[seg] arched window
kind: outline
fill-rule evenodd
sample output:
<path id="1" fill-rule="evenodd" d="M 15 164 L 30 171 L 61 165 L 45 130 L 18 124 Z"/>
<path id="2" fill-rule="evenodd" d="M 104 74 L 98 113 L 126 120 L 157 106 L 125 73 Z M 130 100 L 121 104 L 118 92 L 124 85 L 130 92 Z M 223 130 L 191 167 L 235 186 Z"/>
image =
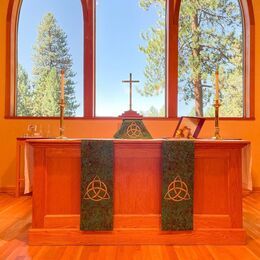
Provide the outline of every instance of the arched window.
<path id="1" fill-rule="evenodd" d="M 246 105 L 245 101 L 246 95 L 245 68 L 248 64 L 244 63 L 245 51 L 245 30 L 243 22 L 243 11 L 239 0 L 222 0 L 212 1 L 182 0 L 180 8 L 179 17 L 178 48 L 178 116 L 186 115 L 210 117 L 214 115 L 214 110 L 212 105 L 215 97 L 215 71 L 218 70 L 220 77 L 220 98 L 222 105 L 220 111 L 220 116 L 225 117 L 246 117 Z"/>
<path id="2" fill-rule="evenodd" d="M 220 72 L 222 106 L 221 112 L 223 117 L 242 118 L 254 118 L 254 20 L 251 0 L 220 0 L 216 1 L 178 0 L 146 0 L 126 1 L 124 7 L 120 0 L 111 0 L 108 7 L 106 1 L 88 0 L 74 1 L 54 1 L 42 1 L 40 5 L 50 5 L 50 14 L 55 6 L 59 5 L 54 13 L 57 28 L 61 28 L 68 47 L 67 53 L 73 60 L 71 67 L 72 75 L 74 71 L 78 75 L 73 77 L 75 94 L 67 93 L 67 102 L 74 101 L 74 110 L 68 116 L 74 115 L 86 118 L 95 118 L 95 116 L 109 116 L 116 117 L 124 110 L 128 109 L 128 89 L 121 81 L 128 78 L 130 72 L 134 74 L 134 79 L 141 80 L 134 92 L 134 99 L 133 108 L 147 116 L 161 116 L 172 119 L 182 115 L 194 115 L 212 116 L 211 106 L 214 98 L 214 75 L 217 64 Z M 45 13 L 34 15 L 41 9 L 38 2 L 28 27 L 33 27 L 35 31 L 31 34 L 26 31 L 27 27 L 22 23 L 26 20 L 25 9 L 26 3 L 35 4 L 34 0 L 12 0 L 9 5 L 7 23 L 6 117 L 15 117 L 20 115 L 17 101 L 30 102 L 22 99 L 20 93 L 27 91 L 31 97 L 33 91 L 42 87 L 37 82 L 37 70 L 32 70 L 35 64 L 19 66 L 25 56 L 40 61 L 35 53 L 36 49 L 31 47 L 37 43 L 37 27 Z M 59 67 L 49 72 L 45 86 L 59 84 Z M 194 81 L 190 76 L 196 74 L 203 94 L 195 102 Z M 212 52 L 211 49 L 218 47 L 214 38 L 207 36 L 214 31 L 223 53 Z M 202 19 L 195 29 L 192 23 L 192 12 L 197 12 L 198 20 Z M 198 59 L 192 58 L 192 50 L 196 50 L 197 45 L 201 45 Z M 209 21 L 208 15 L 216 15 L 220 18 Z M 23 40 L 28 49 L 21 52 Z M 75 39 L 83 45 L 74 44 Z M 218 22 L 223 15 L 223 24 Z M 38 17 L 39 21 L 35 22 L 33 17 Z M 35 40 L 27 44 L 33 36 Z M 26 113 L 30 114 L 34 109 L 30 109 Z M 192 28 L 198 33 L 193 35 Z M 73 19 L 76 9 L 78 14 Z M 78 50 L 72 50 L 76 45 Z M 202 2 L 208 3 L 207 7 Z M 35 116 L 45 115 L 40 113 Z M 70 36 L 71 30 L 74 36 Z M 28 84 L 30 88 L 24 88 Z M 191 38 L 193 42 L 189 45 Z M 49 96 L 53 94 L 46 92 Z M 42 48 L 38 46 L 38 51 Z"/>
<path id="3" fill-rule="evenodd" d="M 83 20 L 81 2 L 68 0 L 63 1 L 55 0 L 38 1 L 28 0 L 23 0 L 21 3 L 18 22 L 17 45 L 16 86 L 14 95 L 15 101 L 15 108 L 14 112 L 16 116 L 48 117 L 59 116 L 59 104 L 61 92 L 60 84 L 61 78 L 61 71 L 64 70 L 65 76 L 65 101 L 66 105 L 65 116 L 83 116 L 83 61 L 84 57 L 83 52 Z"/>

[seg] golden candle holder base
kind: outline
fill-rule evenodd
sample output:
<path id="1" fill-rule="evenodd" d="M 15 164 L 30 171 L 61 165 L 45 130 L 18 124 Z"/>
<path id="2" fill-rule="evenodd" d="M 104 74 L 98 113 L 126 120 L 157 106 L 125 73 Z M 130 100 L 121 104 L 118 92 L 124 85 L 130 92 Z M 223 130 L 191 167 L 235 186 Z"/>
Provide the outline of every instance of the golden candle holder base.
<path id="1" fill-rule="evenodd" d="M 68 139 L 68 137 L 63 136 L 60 136 L 56 137 L 56 139 Z"/>
<path id="2" fill-rule="evenodd" d="M 218 99 L 215 99 L 214 105 L 213 105 L 215 108 L 215 132 L 213 137 L 212 138 L 212 139 L 217 140 L 221 140 L 222 138 L 220 134 L 219 119 L 219 109 L 221 105 L 221 104 Z"/>
<path id="3" fill-rule="evenodd" d="M 215 132 L 215 136 L 211 138 L 214 140 L 222 140 L 222 136 L 221 138 L 220 134 L 216 133 Z"/>
<path id="4" fill-rule="evenodd" d="M 60 125 L 59 129 L 60 135 L 57 137 L 55 138 L 60 139 L 66 139 L 68 138 L 64 136 L 64 116 L 65 104 L 64 99 L 61 99 L 60 104 L 59 102 L 60 108 Z"/>

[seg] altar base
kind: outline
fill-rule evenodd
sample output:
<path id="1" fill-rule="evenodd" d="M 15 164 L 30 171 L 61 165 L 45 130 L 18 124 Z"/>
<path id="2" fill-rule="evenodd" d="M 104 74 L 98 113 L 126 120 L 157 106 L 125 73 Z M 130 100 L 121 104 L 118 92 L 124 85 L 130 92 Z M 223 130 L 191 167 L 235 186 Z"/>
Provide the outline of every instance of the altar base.
<path id="1" fill-rule="evenodd" d="M 114 140 L 114 230 L 110 232 L 84 232 L 79 230 L 80 194 L 80 178 L 81 174 L 80 159 L 80 140 L 33 140 L 29 142 L 32 156 L 31 160 L 33 169 L 34 180 L 33 185 L 33 206 L 32 227 L 29 232 L 29 245 L 123 245 L 152 244 L 175 245 L 213 244 L 218 245 L 245 244 L 246 240 L 246 234 L 242 225 L 242 191 L 241 168 L 241 150 L 250 142 L 242 141 L 231 141 L 195 140 L 194 203 L 194 231 L 161 231 L 161 182 L 162 178 L 161 167 L 161 140 Z"/>

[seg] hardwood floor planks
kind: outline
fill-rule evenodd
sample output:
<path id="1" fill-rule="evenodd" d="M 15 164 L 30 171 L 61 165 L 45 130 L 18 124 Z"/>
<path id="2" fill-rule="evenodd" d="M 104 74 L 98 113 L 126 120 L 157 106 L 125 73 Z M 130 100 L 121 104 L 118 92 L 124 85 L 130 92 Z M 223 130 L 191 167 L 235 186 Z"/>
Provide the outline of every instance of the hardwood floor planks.
<path id="1" fill-rule="evenodd" d="M 260 259 L 260 193 L 253 193 L 243 198 L 244 223 L 248 236 L 248 243 L 244 246 L 163 246 L 159 245 L 113 246 L 28 246 L 27 241 L 27 232 L 31 224 L 31 197 L 26 197 L 15 198 L 12 196 L 4 194 L 0 194 L 0 260 L 13 259 L 54 259 L 71 260 L 69 259 L 105 260 L 163 260 L 172 260 L 215 259 L 223 260 L 234 259 Z"/>
<path id="2" fill-rule="evenodd" d="M 209 249 L 214 259 L 224 260 L 223 259 L 227 260 L 230 259 L 243 259 L 254 260 L 259 259 L 256 255 L 245 246 L 214 246 L 216 247 L 210 246 Z"/>

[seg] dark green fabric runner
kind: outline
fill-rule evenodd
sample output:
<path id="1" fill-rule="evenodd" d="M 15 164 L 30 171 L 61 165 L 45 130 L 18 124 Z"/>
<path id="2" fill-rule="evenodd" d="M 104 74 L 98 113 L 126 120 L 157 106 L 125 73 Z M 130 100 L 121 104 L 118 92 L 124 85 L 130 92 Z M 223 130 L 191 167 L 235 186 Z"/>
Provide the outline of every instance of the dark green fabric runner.
<path id="1" fill-rule="evenodd" d="M 119 139 L 152 139 L 152 137 L 148 130 L 146 128 L 142 120 L 140 119 L 123 119 L 123 120 L 122 124 L 120 128 L 114 136 L 114 138 Z"/>
<path id="2" fill-rule="evenodd" d="M 81 204 L 80 227 L 81 230 L 97 231 L 100 230 L 113 230 L 113 176 L 114 154 L 113 141 L 101 140 L 83 140 L 81 144 L 81 165 L 82 169 L 81 184 Z"/>
<path id="3" fill-rule="evenodd" d="M 162 166 L 163 170 L 162 197 L 162 230 L 193 230 L 193 189 L 194 167 L 194 141 L 164 141 L 162 145 Z"/>

